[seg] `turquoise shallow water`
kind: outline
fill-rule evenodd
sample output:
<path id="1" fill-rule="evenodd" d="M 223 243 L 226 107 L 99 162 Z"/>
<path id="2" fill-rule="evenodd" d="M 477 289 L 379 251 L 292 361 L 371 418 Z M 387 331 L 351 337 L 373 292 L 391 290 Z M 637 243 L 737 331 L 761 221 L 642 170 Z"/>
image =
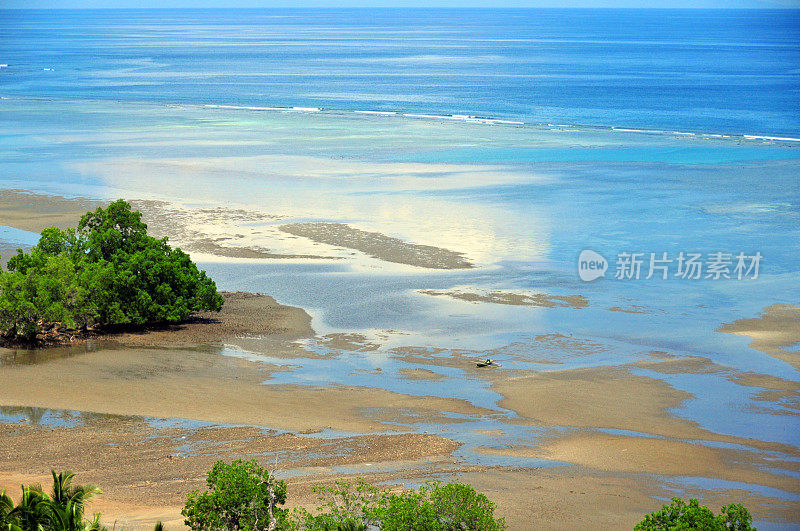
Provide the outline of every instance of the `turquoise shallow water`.
<path id="1" fill-rule="evenodd" d="M 592 128 L 535 126 L 331 112 L 265 111 L 199 106 L 8 98 L 0 101 L 0 185 L 77 197 L 158 199 L 188 208 L 223 206 L 282 216 L 220 229 L 223 233 L 253 230 L 252 243 L 281 251 L 301 243 L 281 238 L 274 226 L 295 221 L 338 221 L 412 241 L 461 251 L 479 267 L 468 271 L 434 271 L 394 265 L 357 255 L 334 261 L 209 261 L 202 264 L 223 288 L 265 292 L 312 312 L 317 333 L 358 331 L 368 336 L 383 331 L 382 356 L 397 347 L 464 349 L 528 369 L 569 368 L 630 363 L 656 350 L 679 356 L 700 355 L 734 371 L 751 371 L 800 382 L 800 376 L 789 364 L 749 348 L 749 338 L 715 332 L 724 323 L 757 316 L 767 305 L 800 301 L 798 217 L 800 147 L 796 142 L 635 132 Z M 679 380 L 657 373 L 647 373 L 697 396 L 674 412 L 717 432 L 800 445 L 793 415 L 780 403 L 754 411 L 754 391 L 731 384 L 726 373 L 687 375 Z M 617 253 L 712 252 L 763 254 L 758 280 L 612 279 Z M 589 306 L 547 308 L 468 302 L 422 294 L 429 289 L 584 295 Z M 595 249 L 612 263 L 606 278 L 584 283 L 577 275 L 577 258 L 582 249 Z M 565 332 L 588 346 L 580 351 L 543 349 L 536 335 Z M 410 394 L 431 393 L 401 378 L 372 383 Z M 291 382 L 314 381 L 323 374 L 301 364 L 291 374 Z M 215 220 L 197 219 L 194 228 L 203 231 Z M 353 362 L 370 370 L 372 361 L 355 357 Z M 303 247 L 324 254 L 332 247 Z M 616 306 L 642 313 L 609 311 Z"/>

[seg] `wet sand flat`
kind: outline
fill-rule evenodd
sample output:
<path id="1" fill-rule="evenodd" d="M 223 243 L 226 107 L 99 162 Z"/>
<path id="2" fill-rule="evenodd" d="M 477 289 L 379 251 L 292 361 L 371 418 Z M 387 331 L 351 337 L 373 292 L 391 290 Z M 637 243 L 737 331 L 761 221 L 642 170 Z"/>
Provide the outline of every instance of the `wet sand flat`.
<path id="1" fill-rule="evenodd" d="M 316 223 L 296 223 L 279 226 L 281 231 L 310 239 L 316 242 L 358 250 L 368 255 L 385 261 L 433 269 L 466 269 L 474 267 L 461 253 L 433 246 L 408 243 L 400 239 L 387 236 L 380 233 L 360 230 L 341 223 Z"/>
<path id="2" fill-rule="evenodd" d="M 249 424 L 299 431 L 330 428 L 352 432 L 406 431 L 394 423 L 414 421 L 449 422 L 447 415 L 479 414 L 483 411 L 463 400 L 410 396 L 382 389 L 350 386 L 328 386 L 262 385 L 279 366 L 252 362 L 220 355 L 218 350 L 138 347 L 117 349 L 105 349 L 52 360 L 39 364 L 15 364 L 0 368 L 0 404 L 70 410 L 84 410 L 107 414 L 186 418 L 220 423 Z"/>
<path id="3" fill-rule="evenodd" d="M 270 337 L 297 355 L 299 349 L 292 344 L 292 340 L 313 335 L 309 317 L 303 310 L 278 304 L 269 296 L 245 293 L 224 293 L 225 304 L 221 313 L 200 314 L 191 322 L 162 329 L 123 333 L 104 337 L 104 344 L 93 349 L 78 344 L 64 355 L 47 360 L 52 351 L 35 352 L 0 350 L 4 364 L 0 365 L 0 404 L 61 409 L 87 410 L 100 413 L 188 418 L 216 422 L 253 424 L 293 430 L 321 429 L 329 427 L 345 431 L 381 431 L 395 429 L 384 423 L 413 418 L 446 421 L 443 412 L 466 414 L 480 413 L 480 409 L 464 401 L 441 398 L 408 396 L 378 388 L 339 386 L 318 387 L 263 385 L 273 371 L 283 370 L 277 365 L 249 361 L 219 354 L 226 341 L 244 336 Z M 37 355 L 46 362 L 28 363 L 28 359 Z"/>
<path id="4" fill-rule="evenodd" d="M 316 500 L 309 488 L 316 483 L 326 483 L 349 474 L 331 474 L 331 467 L 345 465 L 361 471 L 376 481 L 390 481 L 398 475 L 397 468 L 412 476 L 416 468 L 447 470 L 453 466 L 450 455 L 458 446 L 448 439 L 433 435 L 406 434 L 327 437 L 295 435 L 249 427 L 206 426 L 194 428 L 148 422 L 141 418 L 83 414 L 79 425 L 70 427 L 48 427 L 29 422 L 0 425 L 0 440 L 4 441 L 0 454 L 0 490 L 5 488 L 16 499 L 20 483 L 48 482 L 50 468 L 74 470 L 79 481 L 100 485 L 104 494 L 90 506 L 91 511 L 102 511 L 105 525 L 112 526 L 115 520 L 126 528 L 151 527 L 156 520 L 163 520 L 171 527 L 181 527 L 180 510 L 189 491 L 204 488 L 206 474 L 217 459 L 255 458 L 288 480 L 290 505 L 313 504 Z M 2 412 L 7 414 L 26 409 L 3 407 Z"/>
<path id="5" fill-rule="evenodd" d="M 796 486 L 796 480 L 791 476 L 767 472 L 769 468 L 784 470 L 794 474 L 800 473 L 800 466 L 788 457 L 784 459 L 763 456 L 756 451 L 707 446 L 699 442 L 657 437 L 616 435 L 590 430 L 581 430 L 565 436 L 555 436 L 544 440 L 537 446 L 521 446 L 485 450 L 489 454 L 500 455 L 541 457 L 555 461 L 571 463 L 594 470 L 615 473 L 648 473 L 664 477 L 715 477 L 725 480 L 765 486 L 792 493 Z"/>
<path id="6" fill-rule="evenodd" d="M 738 320 L 720 327 L 717 331 L 746 336 L 752 339 L 751 347 L 787 362 L 797 369 L 800 369 L 800 351 L 786 348 L 800 343 L 800 307 L 789 304 L 774 304 L 764 309 L 759 317 Z"/>
<path id="7" fill-rule="evenodd" d="M 577 465 L 539 468 L 489 467 L 454 461 L 451 454 L 458 447 L 450 440 L 434 435 L 409 434 L 332 437 L 274 432 L 255 427 L 200 426 L 190 427 L 148 421 L 138 417 L 119 417 L 79 413 L 81 424 L 70 427 L 51 427 L 28 421 L 0 425 L 0 439 L 9 441 L 0 451 L 0 486 L 16 497 L 19 483 L 49 482 L 49 467 L 74 469 L 80 481 L 99 484 L 105 493 L 89 507 L 91 511 L 102 511 L 105 523 L 132 529 L 148 529 L 158 519 L 175 528 L 182 524 L 181 509 L 188 491 L 203 488 L 206 473 L 216 459 L 255 458 L 288 481 L 289 507 L 298 505 L 313 506 L 317 501 L 310 488 L 316 484 L 330 484 L 335 480 L 355 481 L 360 478 L 387 486 L 402 485 L 405 481 L 420 482 L 432 476 L 475 484 L 497 503 L 498 513 L 506 517 L 511 530 L 544 529 L 630 529 L 647 512 L 658 508 L 675 484 L 663 481 L 652 475 L 618 471 L 619 466 L 603 467 Z M 697 491 L 715 509 L 725 503 L 745 502 L 757 517 L 772 515 L 792 522 L 798 517 L 794 504 L 752 492 Z M 2 413 L 26 412 L 30 418 L 36 418 L 36 410 L 4 407 Z M 42 449 L 34 454 L 27 450 L 32 446 Z"/>
<path id="8" fill-rule="evenodd" d="M 779 378 L 767 375 L 751 373 L 743 373 L 732 377 L 734 382 L 744 386 L 761 389 L 754 399 L 769 402 L 777 402 L 783 404 L 785 407 L 800 411 L 800 383 Z"/>
<path id="9" fill-rule="evenodd" d="M 211 224 L 243 224 L 271 221 L 279 217 L 258 212 L 239 209 L 212 208 L 178 209 L 163 201 L 143 200 L 129 200 L 134 209 L 142 212 L 142 219 L 148 226 L 148 233 L 158 238 L 167 237 L 173 246 L 179 246 L 185 251 L 226 258 L 261 259 L 335 259 L 339 258 L 307 254 L 275 253 L 265 248 L 240 242 L 242 238 L 216 237 L 201 230 Z M 83 214 L 90 210 L 106 206 L 109 202 L 83 198 L 74 198 L 30 192 L 25 190 L 0 190 L 0 224 L 37 233 L 48 227 L 55 226 L 62 229 L 75 228 Z"/>
<path id="10" fill-rule="evenodd" d="M 693 431 L 687 423 L 674 418 L 665 411 L 676 406 L 692 395 L 672 388 L 667 384 L 647 377 L 634 375 L 622 368 L 594 368 L 579 370 L 557 371 L 514 377 L 498 381 L 493 388 L 503 396 L 500 405 L 514 411 L 523 418 L 543 424 L 580 427 L 618 428 L 660 435 L 679 433 L 687 435 Z"/>
<path id="11" fill-rule="evenodd" d="M 12 226 L 19 229 L 38 233 L 45 228 L 55 226 L 63 229 L 75 227 L 83 214 L 100 206 L 105 206 L 104 202 L 83 198 L 69 198 L 53 195 L 38 194 L 22 190 L 0 190 L 0 225 Z"/>
<path id="12" fill-rule="evenodd" d="M 336 259 L 340 257 L 309 254 L 287 253 L 277 253 L 263 247 L 247 242 L 245 234 L 239 234 L 238 231 L 246 232 L 243 227 L 252 224 L 261 224 L 270 222 L 281 218 L 281 216 L 237 208 L 204 208 L 184 209 L 176 208 L 164 201 L 142 200 L 131 200 L 131 206 L 141 212 L 150 232 L 155 235 L 166 236 L 185 251 L 227 258 L 260 259 Z M 203 231 L 216 225 L 228 225 L 233 232 L 238 232 L 233 236 L 214 236 Z"/>
<path id="13" fill-rule="evenodd" d="M 800 457 L 800 451 L 793 446 L 717 433 L 706 429 L 695 422 L 683 419 L 671 413 L 686 400 L 693 398 L 691 394 L 675 388 L 660 380 L 631 373 L 631 367 L 618 366 L 555 371 L 496 379 L 493 388 L 503 396 L 498 404 L 517 413 L 521 423 L 534 423 L 539 425 L 591 429 L 623 430 L 646 435 L 702 442 L 709 441 L 745 445 L 759 450 L 779 452 Z M 669 373 L 676 370 L 674 361 L 667 359 L 660 370 L 652 360 L 644 364 L 657 372 Z M 700 372 L 706 370 L 706 365 L 691 359 L 685 367 Z"/>
<path id="14" fill-rule="evenodd" d="M 268 295 L 243 292 L 222 292 L 224 302 L 223 309 L 219 312 L 196 313 L 188 322 L 166 327 L 111 335 L 106 337 L 127 347 L 146 346 L 171 347 L 209 343 L 221 344 L 226 338 L 246 336 L 293 338 L 310 337 L 315 334 L 311 326 L 311 318 L 303 309 L 280 304 Z"/>
<path id="15" fill-rule="evenodd" d="M 657 498 L 669 495 L 661 487 L 684 476 L 712 477 L 745 484 L 763 485 L 786 492 L 796 492 L 794 481 L 782 471 L 797 474 L 796 453 L 786 446 L 716 434 L 672 415 L 669 411 L 691 396 L 653 378 L 631 374 L 625 367 L 575 369 L 542 373 L 508 370 L 483 373 L 501 395 L 499 405 L 520 415 L 509 422 L 543 428 L 543 436 L 534 445 L 495 447 L 490 442 L 500 434 L 486 432 L 480 454 L 512 458 L 534 458 L 563 464 L 555 468 L 481 467 L 452 456 L 459 445 L 446 437 L 418 440 L 425 448 L 418 447 L 414 423 L 448 424 L 455 416 L 492 414 L 461 400 L 409 396 L 375 388 L 264 385 L 285 366 L 221 355 L 218 346 L 231 332 L 223 315 L 217 335 L 192 333 L 198 322 L 175 331 L 173 347 L 156 331 L 158 345 L 147 346 L 149 333 L 116 336 L 116 346 L 43 361 L 0 366 L 0 403 L 4 413 L 41 408 L 95 412 L 80 426 L 71 428 L 8 424 L 0 428 L 14 448 L 25 448 L 34 437 L 54 454 L 41 462 L 11 450 L 0 478 L 3 485 L 29 474 L 45 475 L 49 463 L 85 470 L 93 482 L 104 476 L 123 477 L 139 486 L 166 490 L 160 509 L 138 499 L 128 483 L 108 485 L 103 511 L 142 523 L 178 513 L 184 494 L 199 484 L 212 459 L 254 455 L 267 448 L 278 453 L 281 470 L 305 467 L 299 477 L 288 477 L 303 503 L 314 501 L 306 497 L 310 483 L 344 476 L 330 467 L 345 466 L 346 470 L 368 461 L 381 471 L 358 473 L 365 479 L 388 482 L 446 474 L 459 479 L 470 478 L 476 487 L 492 495 L 514 529 L 563 528 L 585 525 L 587 515 L 571 505 L 576 500 L 605 514 L 591 519 L 619 529 L 659 506 Z M 242 424 L 266 427 L 269 437 L 256 428 L 210 428 L 190 433 L 176 432 L 143 444 L 155 429 L 129 419 L 138 415 L 195 419 L 220 424 Z M 733 501 L 747 500 L 759 515 L 799 520 L 782 499 L 742 492 Z M 656 354 L 642 365 L 667 374 L 683 363 L 682 370 L 699 372 L 721 369 L 700 359 L 676 360 Z M 92 442 L 120 436 L 119 462 L 106 460 L 106 445 L 76 458 L 70 437 Z M 303 461 L 304 452 L 318 454 L 321 443 L 312 436 L 330 429 L 357 435 L 339 437 L 337 457 Z M 263 304 L 275 304 L 268 297 L 244 294 L 226 294 L 228 312 L 245 314 Z M 131 474 L 139 459 L 161 460 L 172 474 L 169 479 L 145 466 Z M 310 331 L 301 325 L 290 336 L 275 335 L 287 350 L 299 348 L 292 339 Z M 421 369 L 401 372 L 406 377 L 427 379 L 435 373 Z M 409 462 L 427 461 L 432 450 L 437 464 L 419 471 Z M 402 463 L 391 474 L 376 464 L 381 461 Z M 721 493 L 699 490 L 702 499 L 725 499 Z M 601 429 L 625 430 L 642 435 L 604 433 Z M 350 348 L 361 351 L 361 343 L 348 336 Z M 519 494 L 541 486 L 534 499 Z M 570 502 L 560 499 L 570 485 Z M 278 305 L 273 311 L 297 311 Z M 411 437 L 394 439 L 384 432 Z M 276 435 L 276 429 L 294 432 Z M 129 430 L 138 435 L 127 440 Z M 713 443 L 740 446 L 728 448 Z"/>
<path id="16" fill-rule="evenodd" d="M 444 296 L 463 301 L 477 303 L 481 302 L 517 306 L 533 306 L 551 308 L 558 307 L 583 308 L 589 305 L 588 299 L 581 295 L 564 296 L 539 293 L 531 294 L 496 291 L 485 293 L 480 293 L 464 291 L 454 291 L 420 290 L 419 292 L 425 295 L 436 296 Z"/>
<path id="17" fill-rule="evenodd" d="M 783 522 L 797 522 L 800 517 L 796 502 L 789 502 L 745 490 L 706 490 L 692 487 L 682 483 L 665 481 L 653 476 L 644 474 L 612 473 L 579 466 L 565 466 L 552 468 L 530 469 L 497 468 L 488 470 L 465 472 L 459 475 L 459 480 L 478 485 L 496 503 L 498 512 L 505 515 L 510 524 L 508 529 L 531 530 L 559 530 L 570 531 L 578 529 L 631 530 L 646 513 L 660 509 L 664 501 L 675 494 L 674 488 L 685 490 L 687 495 L 700 497 L 704 503 L 717 512 L 722 505 L 733 503 L 744 503 L 757 520 L 769 515 Z"/>
<path id="18" fill-rule="evenodd" d="M 689 474 L 768 486 L 787 492 L 795 492 L 793 480 L 779 471 L 798 473 L 791 447 L 718 435 L 672 415 L 669 411 L 691 395 L 652 378 L 632 374 L 624 367 L 575 369 L 543 373 L 509 370 L 482 373 L 501 396 L 499 404 L 520 416 L 508 421 L 543 429 L 543 437 L 532 446 L 493 447 L 490 442 L 499 434 L 485 433 L 482 454 L 512 458 L 538 458 L 563 465 L 545 469 L 511 466 L 479 466 L 453 456 L 459 445 L 446 437 L 413 432 L 417 422 L 444 426 L 456 417 L 493 415 L 462 400 L 404 395 L 373 387 L 263 385 L 286 368 L 279 364 L 222 355 L 220 347 L 240 334 L 254 336 L 265 307 L 272 308 L 270 320 L 296 318 L 273 328 L 275 344 L 297 357 L 298 341 L 312 332 L 301 310 L 278 305 L 269 297 L 247 294 L 226 294 L 226 307 L 216 323 L 191 322 L 182 329 L 115 335 L 114 346 L 38 362 L 0 365 L 0 400 L 5 414 L 43 409 L 93 411 L 76 427 L 51 427 L 20 423 L 0 424 L 0 438 L 9 441 L 0 471 L 0 485 L 13 486 L 32 477 L 45 479 L 49 466 L 72 468 L 106 488 L 106 495 L 95 509 L 127 522 L 145 524 L 161 518 L 178 524 L 180 505 L 188 491 L 199 486 L 213 459 L 258 456 L 266 466 L 276 455 L 280 469 L 286 471 L 294 503 L 311 504 L 310 484 L 355 476 L 389 484 L 444 476 L 470 482 L 493 498 L 513 529 L 549 528 L 566 529 L 604 522 L 607 529 L 628 528 L 670 494 L 662 488 Z M 784 500 L 750 493 L 724 493 L 699 489 L 702 500 L 746 501 L 758 515 L 800 520 Z M 142 416 L 196 419 L 224 425 L 247 424 L 261 428 L 156 428 L 132 417 Z M 645 366 L 672 372 L 680 361 L 655 355 Z M 720 370 L 700 360 L 687 360 L 684 371 Z M 357 337 L 333 338 L 367 356 Z M 404 377 L 428 379 L 434 374 L 421 368 L 401 373 Z M 634 431 L 644 436 L 616 435 L 596 431 L 603 428 Z M 47 458 L 40 459 L 21 450 L 40 444 Z M 737 449 L 715 448 L 712 441 L 743 446 Z M 317 438 L 331 429 L 351 435 Z M 447 358 L 450 365 L 464 364 L 457 358 Z M 427 358 L 429 364 L 443 363 L 437 358 Z"/>
<path id="19" fill-rule="evenodd" d="M 179 524 L 178 511 L 187 491 L 199 485 L 214 459 L 277 454 L 299 500 L 309 504 L 311 482 L 358 476 L 374 481 L 395 482 L 445 477 L 468 481 L 491 496 L 513 528 L 628 528 L 672 493 L 665 485 L 689 492 L 679 478 L 689 475 L 768 487 L 796 495 L 797 449 L 788 445 L 715 433 L 675 413 L 694 396 L 654 377 L 634 373 L 640 368 L 659 375 L 712 374 L 758 393 L 754 399 L 789 416 L 796 410 L 797 384 L 769 375 L 737 372 L 700 356 L 676 357 L 658 352 L 629 365 L 574 368 L 544 372 L 502 368 L 483 372 L 473 365 L 479 352 L 426 348 L 392 350 L 390 356 L 410 364 L 396 372 L 402 381 L 430 387 L 431 391 L 408 394 L 382 386 L 386 373 L 373 368 L 374 385 L 276 384 L 281 375 L 296 370 L 288 360 L 330 356 L 331 371 L 337 366 L 336 356 L 306 348 L 306 342 L 367 357 L 385 357 L 380 338 L 345 332 L 317 337 L 306 311 L 280 304 L 267 295 L 227 292 L 222 313 L 201 314 L 186 323 L 165 328 L 118 333 L 58 351 L 0 351 L 0 404 L 7 410 L 38 408 L 92 412 L 98 415 L 78 427 L 46 427 L 20 423 L 0 424 L 0 438 L 10 442 L 0 473 L 0 487 L 46 478 L 50 466 L 72 468 L 105 487 L 107 495 L 96 509 L 137 524 L 164 518 Z M 413 244 L 339 224 L 315 224 L 307 239 L 359 251 L 389 261 L 432 268 L 471 267 L 461 253 Z M 242 222 L 277 223 L 280 219 L 242 210 L 183 211 L 159 202 L 139 203 L 156 234 L 163 231 L 197 244 L 199 252 L 244 258 L 269 257 L 269 250 L 251 248 L 187 229 L 193 221 L 221 219 L 234 225 Z M 757 318 L 738 321 L 719 330 L 753 337 L 752 347 L 790 362 L 795 358 L 797 307 L 775 304 Z M 24 227 L 35 231 L 49 225 L 73 226 L 87 206 L 74 200 L 6 191 L 12 206 L 0 211 L 0 222 L 21 228 L 25 213 L 35 213 Z M 484 466 L 456 454 L 461 444 L 445 436 L 445 429 L 466 419 L 499 419 L 510 429 L 525 426 L 542 435 L 528 444 L 493 444 L 503 427 L 479 432 L 478 455 L 509 459 L 509 466 Z M 589 307 L 589 298 L 504 291 L 416 290 L 427 295 L 448 297 L 468 303 L 579 309 Z M 800 522 L 796 503 L 733 488 L 696 490 L 705 503 L 743 501 L 760 517 Z M 562 357 L 599 355 L 606 346 L 557 331 L 534 336 L 536 353 L 555 352 Z M 439 391 L 457 370 L 477 392 L 488 388 L 499 397 L 495 408 L 481 407 Z M 158 431 L 139 417 L 192 419 L 226 426 L 199 430 Z M 511 362 L 535 359 L 510 346 L 498 352 Z M 262 349 L 235 357 L 228 347 L 252 343 Z M 47 447 L 46 460 L 26 455 L 22 448 Z M 163 495 L 157 506 L 140 493 L 155 489 Z M 335 442 L 323 442 L 313 434 L 339 433 Z M 559 465 L 538 470 L 525 459 Z M 238 424 L 264 428 L 231 428 Z"/>

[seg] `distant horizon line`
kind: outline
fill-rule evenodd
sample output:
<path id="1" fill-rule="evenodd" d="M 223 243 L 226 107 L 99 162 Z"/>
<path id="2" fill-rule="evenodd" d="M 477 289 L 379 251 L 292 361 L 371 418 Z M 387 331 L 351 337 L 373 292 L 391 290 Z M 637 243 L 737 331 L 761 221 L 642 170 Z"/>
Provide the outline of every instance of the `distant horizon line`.
<path id="1" fill-rule="evenodd" d="M 800 7 L 782 6 L 760 7 L 761 6 L 743 7 L 631 7 L 592 6 L 512 6 L 508 7 L 474 6 L 459 7 L 442 5 L 437 6 L 306 6 L 285 6 L 195 7 L 185 7 L 181 6 L 173 7 L 84 7 L 0 7 L 0 12 L 5 11 L 144 11 L 167 10 L 198 11 L 223 10 L 272 10 L 276 9 L 289 10 L 392 10 L 396 9 L 409 10 L 481 10 L 492 11 L 515 10 L 597 10 L 620 11 L 800 11 Z"/>

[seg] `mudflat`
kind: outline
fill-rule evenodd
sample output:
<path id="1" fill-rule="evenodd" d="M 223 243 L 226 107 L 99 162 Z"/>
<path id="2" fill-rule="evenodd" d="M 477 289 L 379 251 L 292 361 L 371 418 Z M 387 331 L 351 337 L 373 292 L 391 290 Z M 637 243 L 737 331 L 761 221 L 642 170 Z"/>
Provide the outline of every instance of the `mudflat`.
<path id="1" fill-rule="evenodd" d="M 658 508 L 676 489 L 698 496 L 715 509 L 725 503 L 744 502 L 758 520 L 800 523 L 797 501 L 798 450 L 794 446 L 713 431 L 674 413 L 695 396 L 653 375 L 719 374 L 788 420 L 797 413 L 797 383 L 771 375 L 736 371 L 701 356 L 675 357 L 653 351 L 630 363 L 561 368 L 558 360 L 592 356 L 595 347 L 564 330 L 532 337 L 529 344 L 506 347 L 509 368 L 476 369 L 474 359 L 493 353 L 439 348 L 388 348 L 381 338 L 346 332 L 318 335 L 306 310 L 281 304 L 268 295 L 229 291 L 222 312 L 199 314 L 178 325 L 112 333 L 67 346 L 40 350 L 0 350 L 0 486 L 17 497 L 19 483 L 46 482 L 51 468 L 75 470 L 80 481 L 98 483 L 106 493 L 89 509 L 103 511 L 105 523 L 147 528 L 158 519 L 178 527 L 185 494 L 203 486 L 205 474 L 216 459 L 256 458 L 288 480 L 290 504 L 313 505 L 312 484 L 359 478 L 393 487 L 434 478 L 467 481 L 494 500 L 512 529 L 631 528 L 644 514 Z M 35 232 L 47 226 L 73 227 L 82 213 L 102 202 L 7 191 L 0 193 L 0 223 Z M 167 233 L 224 257 L 267 258 L 270 253 L 211 239 L 212 247 L 202 247 L 204 232 L 183 230 L 204 215 L 236 222 L 253 219 L 253 212 L 224 210 L 184 212 L 163 204 L 141 202 L 145 217 L 158 236 Z M 777 305 L 766 308 L 763 315 L 722 326 L 719 331 L 749 336 L 755 349 L 793 363 L 798 317 L 796 306 Z M 466 304 L 543 307 L 586 313 L 591 303 L 583 294 L 554 296 L 546 293 L 431 289 L 417 292 Z M 328 244 L 349 247 L 388 261 L 384 246 L 403 254 L 403 244 L 341 228 L 319 227 L 301 238 L 333 239 Z M 338 382 L 284 379 L 298 371 L 297 360 L 313 360 L 326 371 L 346 375 Z M 464 267 L 463 256 L 425 248 L 414 254 L 421 267 Z M 511 361 L 529 362 L 551 351 L 559 355 L 539 361 L 550 370 L 515 369 Z M 728 489 L 708 489 L 692 478 L 713 478 L 727 482 Z M 376 361 L 372 370 L 347 365 L 348 355 Z M 493 396 L 476 406 L 475 396 Z M 517 347 L 534 355 L 514 354 Z"/>

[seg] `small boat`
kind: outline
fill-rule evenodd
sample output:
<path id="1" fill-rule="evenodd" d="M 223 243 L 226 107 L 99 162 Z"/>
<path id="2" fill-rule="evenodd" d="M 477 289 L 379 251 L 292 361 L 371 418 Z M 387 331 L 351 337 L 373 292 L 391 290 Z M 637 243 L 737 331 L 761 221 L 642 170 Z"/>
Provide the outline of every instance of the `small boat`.
<path id="1" fill-rule="evenodd" d="M 496 365 L 494 361 L 488 358 L 484 361 L 480 361 L 476 363 L 477 367 L 485 367 L 492 366 Z"/>

